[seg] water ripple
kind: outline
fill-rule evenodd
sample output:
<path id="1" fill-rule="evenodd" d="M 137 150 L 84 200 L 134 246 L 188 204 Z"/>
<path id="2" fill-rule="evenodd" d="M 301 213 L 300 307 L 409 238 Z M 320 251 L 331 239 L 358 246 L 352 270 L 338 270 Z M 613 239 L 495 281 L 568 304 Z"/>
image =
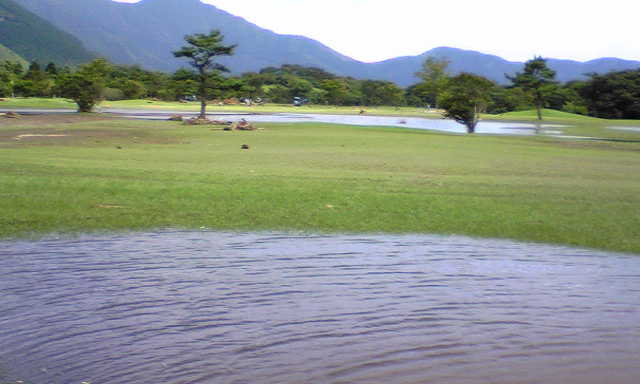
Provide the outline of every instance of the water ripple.
<path id="1" fill-rule="evenodd" d="M 0 381 L 23 380 L 52 383 L 184 383 L 419 383 L 430 382 L 463 383 L 636 383 L 640 373 L 640 294 L 640 259 L 635 256 L 535 244 L 445 236 L 338 236 L 164 231 L 166 232 L 0 243 Z"/>

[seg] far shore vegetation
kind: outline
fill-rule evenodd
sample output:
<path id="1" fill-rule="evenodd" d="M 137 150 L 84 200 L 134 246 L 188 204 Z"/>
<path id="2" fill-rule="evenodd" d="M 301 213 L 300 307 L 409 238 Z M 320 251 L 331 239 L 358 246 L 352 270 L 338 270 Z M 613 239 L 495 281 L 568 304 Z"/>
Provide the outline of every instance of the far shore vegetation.
<path id="1" fill-rule="evenodd" d="M 433 111 L 443 106 L 440 99 L 446 101 L 452 87 L 460 86 L 450 80 L 456 77 L 448 71 L 449 61 L 442 59 L 427 58 L 415 84 L 404 89 L 391 82 L 337 76 L 318 68 L 289 65 L 233 76 L 222 76 L 223 67 L 211 60 L 209 72 L 184 68 L 172 73 L 149 71 L 139 67 L 116 65 L 101 59 L 73 68 L 33 62 L 26 69 L 21 63 L 5 61 L 0 63 L 0 98 L 13 100 L 8 103 L 0 103 L 0 108 L 25 107 L 66 107 L 87 111 L 96 106 L 118 105 L 135 108 L 140 103 L 171 103 L 192 104 L 176 108 L 192 110 L 193 102 L 198 101 L 201 107 L 206 104 L 221 111 L 220 105 L 230 108 L 271 105 L 265 111 L 274 112 L 273 105 L 293 105 L 331 111 L 343 108 L 365 113 L 372 110 L 386 114 L 403 115 Z M 482 78 L 482 95 L 471 106 L 459 101 L 452 106 L 456 110 L 465 109 L 471 123 L 475 120 L 475 114 L 468 114 L 472 111 L 492 115 L 535 109 L 539 111 L 538 119 L 544 119 L 543 108 L 597 118 L 620 119 L 640 119 L 640 69 L 590 75 L 589 79 L 560 83 L 554 80 L 554 72 L 548 69 L 543 58 L 535 58 L 526 63 L 523 71 L 499 85 Z M 215 43 L 226 49 L 215 54 L 227 54 L 233 46 L 224 46 L 219 35 Z M 15 104 L 15 98 L 37 98 L 32 106 L 28 100 Z M 191 52 L 188 45 L 175 53 L 183 55 Z M 73 104 L 62 102 L 60 97 L 73 100 Z"/>

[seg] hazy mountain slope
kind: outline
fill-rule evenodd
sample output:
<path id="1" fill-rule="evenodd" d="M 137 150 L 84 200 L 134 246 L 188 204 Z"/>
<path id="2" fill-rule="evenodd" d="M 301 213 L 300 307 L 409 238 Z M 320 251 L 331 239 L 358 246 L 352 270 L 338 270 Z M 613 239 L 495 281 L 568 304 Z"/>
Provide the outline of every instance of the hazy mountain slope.
<path id="1" fill-rule="evenodd" d="M 503 84 L 510 83 L 505 75 L 511 75 L 523 70 L 523 62 L 511 62 L 497 56 L 485 54 L 478 52 L 446 47 L 440 47 L 428 51 L 418 56 L 400 57 L 377 63 L 369 64 L 372 68 L 367 73 L 373 78 L 384 78 L 384 73 L 394 73 L 396 82 L 406 85 L 416 82 L 415 72 L 419 71 L 424 60 L 429 56 L 452 61 L 449 68 L 452 73 L 467 72 L 476 73 Z M 640 62 L 611 58 L 605 58 L 584 62 L 554 59 L 552 58 L 547 60 L 548 66 L 557 72 L 556 79 L 562 82 L 587 78 L 586 74 L 595 72 L 602 73 L 619 70 L 640 68 Z"/>
<path id="2" fill-rule="evenodd" d="M 461 72 L 468 72 L 477 73 L 498 82 L 506 83 L 505 72 L 510 74 L 522 69 L 522 63 L 518 63 L 510 62 L 496 56 L 484 54 L 478 52 L 446 47 L 439 47 L 428 51 L 420 55 L 395 58 L 377 63 L 370 64 L 371 68 L 368 73 L 373 78 L 384 78 L 384 74 L 389 73 L 395 73 L 395 82 L 405 85 L 412 84 L 419 80 L 415 77 L 415 73 L 421 70 L 422 63 L 430 56 L 440 59 L 446 59 L 450 61 L 449 71 L 453 74 Z"/>
<path id="3" fill-rule="evenodd" d="M 27 61 L 37 61 L 44 64 L 50 62 L 66 65 L 71 65 L 90 61 L 94 56 L 85 49 L 80 41 L 72 35 L 57 28 L 49 22 L 30 12 L 11 0 L 0 0 L 0 43 Z"/>
<path id="4" fill-rule="evenodd" d="M 268 66 L 279 66 L 283 64 L 295 64 L 319 67 L 338 75 L 393 81 L 405 87 L 418 81 L 414 74 L 420 70 L 422 63 L 427 56 L 450 59 L 452 74 L 464 71 L 480 74 L 500 83 L 509 83 L 504 74 L 512 74 L 523 69 L 523 63 L 511 62 L 496 56 L 483 54 L 478 52 L 444 47 L 436 48 L 417 56 L 396 58 L 376 63 L 362 63 L 336 52 L 314 40 L 300 36 L 280 35 L 252 24 L 243 19 L 196 0 L 144 0 L 136 4 L 116 3 L 109 0 L 15 0 L 30 10 L 77 37 L 91 50 L 97 52 L 118 63 L 127 64 L 136 64 L 149 69 L 172 71 L 181 66 L 187 66 L 186 61 L 175 59 L 171 52 L 184 44 L 183 35 L 220 28 L 229 44 L 238 44 L 236 55 L 222 60 L 235 73 L 259 70 Z M 550 59 L 548 64 L 558 72 L 558 80 L 563 81 L 584 78 L 585 73 L 627 69 L 640 67 L 640 62 L 604 58 L 583 63 L 575 61 Z"/>
<path id="5" fill-rule="evenodd" d="M 138 64 L 144 67 L 163 70 L 174 70 L 186 64 L 184 60 L 175 59 L 171 52 L 184 44 L 183 35 L 199 32 L 207 32 L 212 29 L 220 29 L 225 36 L 225 42 L 239 45 L 235 55 L 224 60 L 236 73 L 287 63 L 322 66 L 332 72 L 342 75 L 357 72 L 356 67 L 362 64 L 338 53 L 314 40 L 298 36 L 280 35 L 258 27 L 243 19 L 196 0 L 144 0 L 136 4 L 115 3 L 108 0 L 17 0 L 27 8 L 81 39 L 87 47 L 119 63 L 128 64 Z"/>
<path id="6" fill-rule="evenodd" d="M 1 44 L 0 45 L 0 61 L 8 61 L 21 63 L 24 67 L 28 64 L 26 60 L 25 60 L 21 57 L 8 48 Z"/>

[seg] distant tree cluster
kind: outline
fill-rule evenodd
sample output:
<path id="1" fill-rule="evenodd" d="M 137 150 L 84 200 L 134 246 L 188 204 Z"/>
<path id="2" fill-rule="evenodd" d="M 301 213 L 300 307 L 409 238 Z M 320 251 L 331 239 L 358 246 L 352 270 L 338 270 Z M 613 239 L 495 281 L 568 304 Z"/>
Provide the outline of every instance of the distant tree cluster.
<path id="1" fill-rule="evenodd" d="M 562 84 L 555 80 L 555 72 L 547 66 L 546 60 L 538 56 L 525 63 L 523 71 L 507 77 L 511 82 L 510 86 L 500 86 L 481 76 L 465 73 L 452 77 L 447 71 L 448 61 L 429 58 L 425 61 L 422 72 L 417 73 L 424 81 L 408 88 L 406 92 L 406 102 L 412 105 L 429 104 L 444 109 L 444 115 L 466 125 L 469 133 L 474 133 L 480 112 L 495 114 L 536 108 L 538 119 L 542 120 L 542 109 L 546 108 L 604 118 L 640 119 L 640 70 L 615 72 L 602 75 L 590 74 L 590 79 L 583 81 L 574 81 Z"/>
<path id="2" fill-rule="evenodd" d="M 590 81 L 573 85 L 585 100 L 589 115 L 601 118 L 616 119 L 640 119 L 640 69 L 636 70 L 629 70 L 609 73 L 604 75 L 592 74 Z"/>
<path id="3" fill-rule="evenodd" d="M 237 76 L 224 75 L 227 69 L 216 62 L 217 57 L 233 54 L 235 46 L 223 44 L 223 37 L 217 30 L 209 33 L 185 36 L 186 45 L 174 52 L 175 56 L 187 59 L 191 68 L 184 68 L 172 73 L 145 70 L 137 66 L 115 65 L 101 58 L 79 67 L 57 67 L 52 63 L 42 66 L 34 61 L 27 69 L 20 64 L 6 61 L 0 64 L 0 97 L 66 97 L 76 101 L 80 111 L 89 111 L 101 100 L 116 100 L 150 98 L 170 101 L 185 100 L 200 100 L 203 114 L 208 102 L 242 101 L 249 104 L 265 102 L 289 104 L 294 102 L 327 105 L 356 106 L 409 106 L 444 109 L 444 115 L 465 124 L 473 133 L 480 113 L 495 114 L 535 108 L 542 119 L 541 109 L 547 108 L 606 118 L 640 119 L 640 69 L 602 74 L 591 74 L 589 79 L 561 84 L 555 81 L 555 72 L 548 68 L 544 59 L 537 57 L 525 63 L 523 71 L 509 77 L 511 84 L 503 86 L 477 75 L 463 73 L 454 75 L 449 72 L 449 61 L 428 57 L 417 75 L 422 81 L 404 89 L 391 82 L 378 80 L 362 80 L 335 75 L 318 68 L 293 65 L 266 68 Z"/>

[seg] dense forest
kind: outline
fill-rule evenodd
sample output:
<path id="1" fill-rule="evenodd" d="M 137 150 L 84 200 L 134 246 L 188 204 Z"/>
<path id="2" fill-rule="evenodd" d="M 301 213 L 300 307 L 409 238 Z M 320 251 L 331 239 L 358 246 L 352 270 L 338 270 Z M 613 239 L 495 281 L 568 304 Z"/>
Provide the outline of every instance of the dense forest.
<path id="1" fill-rule="evenodd" d="M 438 82 L 447 81 L 446 61 L 434 62 L 444 67 L 438 79 L 430 78 L 429 65 L 425 64 L 425 71 L 419 74 L 423 81 L 403 89 L 392 82 L 376 80 L 363 80 L 338 76 L 318 68 L 290 65 L 264 68 L 258 72 L 245 73 L 239 76 L 224 76 L 216 72 L 212 80 L 217 84 L 208 96 L 210 100 L 227 103 L 257 103 L 264 102 L 290 104 L 295 100 L 302 103 L 357 106 L 397 106 L 438 107 Z M 545 86 L 544 107 L 574 113 L 606 118 L 640 119 L 640 69 L 589 75 L 587 80 L 564 83 L 552 82 Z M 100 78 L 100 99 L 113 100 L 150 98 L 170 101 L 193 100 L 197 90 L 197 73 L 187 69 L 181 69 L 173 73 L 146 70 L 137 66 L 115 65 L 100 59 L 88 64 L 101 69 L 93 74 Z M 6 61 L 0 64 L 0 97 L 48 97 L 65 96 L 62 85 L 65 79 L 82 69 L 56 66 L 53 62 L 43 66 L 33 61 L 28 68 L 18 63 Z M 534 95 L 526 88 L 512 81 L 509 85 L 494 84 L 489 93 L 489 101 L 484 108 L 486 113 L 501 113 L 534 108 Z"/>

